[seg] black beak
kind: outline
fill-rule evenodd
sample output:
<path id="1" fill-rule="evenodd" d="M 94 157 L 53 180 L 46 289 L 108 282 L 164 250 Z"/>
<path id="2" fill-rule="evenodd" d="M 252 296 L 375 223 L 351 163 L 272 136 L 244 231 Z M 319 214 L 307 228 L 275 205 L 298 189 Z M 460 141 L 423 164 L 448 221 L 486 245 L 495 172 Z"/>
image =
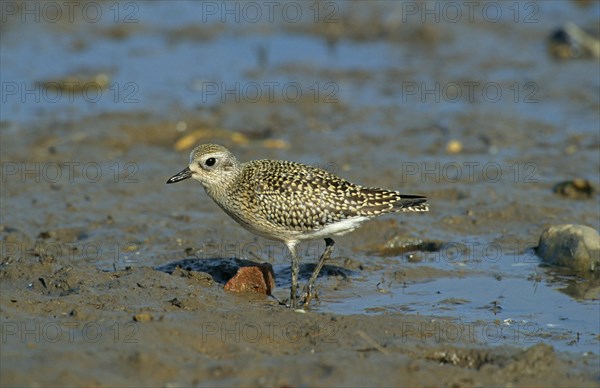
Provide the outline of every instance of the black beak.
<path id="1" fill-rule="evenodd" d="M 171 177 L 166 183 L 169 184 L 178 182 L 189 178 L 192 176 L 192 171 L 188 168 L 190 167 L 186 167 L 186 168 L 177 174 Z"/>

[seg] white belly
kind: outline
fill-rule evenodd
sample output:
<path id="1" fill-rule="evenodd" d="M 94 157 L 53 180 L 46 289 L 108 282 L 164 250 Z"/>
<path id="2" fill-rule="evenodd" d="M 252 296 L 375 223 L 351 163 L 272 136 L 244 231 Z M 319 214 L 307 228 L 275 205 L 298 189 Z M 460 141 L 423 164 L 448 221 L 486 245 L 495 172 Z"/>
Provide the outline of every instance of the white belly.
<path id="1" fill-rule="evenodd" d="M 302 234 L 295 236 L 297 240 L 310 240 L 342 235 L 351 232 L 360 226 L 361 224 L 370 219 L 367 217 L 354 217 L 345 220 L 330 224 L 326 226 L 322 229 L 316 231 L 302 232 Z"/>

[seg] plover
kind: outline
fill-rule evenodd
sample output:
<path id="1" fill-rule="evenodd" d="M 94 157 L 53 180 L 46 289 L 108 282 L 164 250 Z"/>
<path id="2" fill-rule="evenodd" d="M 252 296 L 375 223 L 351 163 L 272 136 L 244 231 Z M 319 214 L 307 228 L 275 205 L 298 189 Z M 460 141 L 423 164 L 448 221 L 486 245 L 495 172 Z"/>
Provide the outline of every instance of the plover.
<path id="1" fill-rule="evenodd" d="M 419 212 L 428 211 L 427 199 L 423 196 L 401 194 L 396 191 L 356 185 L 326 171 L 318 168 L 290 161 L 270 160 L 258 160 L 242 163 L 225 147 L 214 144 L 204 144 L 195 148 L 191 153 L 188 167 L 170 178 L 166 183 L 174 183 L 190 178 L 200 182 L 209 196 L 232 218 L 249 231 L 271 240 L 280 241 L 286 244 L 291 254 L 291 284 L 290 307 L 297 308 L 299 263 L 296 245 L 305 240 L 325 239 L 326 247 L 305 288 L 301 299 L 303 307 L 307 307 L 315 294 L 314 285 L 324 262 L 330 257 L 334 244 L 331 237 L 345 234 L 354 230 L 366 221 L 380 215 L 395 212 Z"/>

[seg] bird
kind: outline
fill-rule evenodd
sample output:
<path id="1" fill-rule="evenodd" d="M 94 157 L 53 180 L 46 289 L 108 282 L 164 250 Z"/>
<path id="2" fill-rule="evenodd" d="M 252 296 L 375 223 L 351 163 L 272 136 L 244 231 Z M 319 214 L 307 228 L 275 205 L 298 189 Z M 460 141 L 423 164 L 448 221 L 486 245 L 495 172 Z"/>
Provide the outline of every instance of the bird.
<path id="1" fill-rule="evenodd" d="M 424 212 L 429 210 L 426 196 L 401 194 L 397 191 L 357 185 L 320 168 L 290 161 L 263 159 L 240 163 L 233 153 L 223 146 L 215 144 L 203 144 L 196 147 L 190 154 L 188 166 L 167 180 L 167 185 L 191 178 L 201 183 L 206 193 L 222 210 L 247 230 L 266 239 L 283 242 L 291 253 L 291 286 L 289 308 L 298 309 L 298 285 L 299 263 L 297 245 L 303 241 L 324 239 L 326 246 L 306 286 L 300 299 L 303 308 L 307 308 L 316 291 L 315 283 L 325 261 L 330 258 L 335 243 L 332 237 L 351 232 L 370 219 L 384 214 L 398 212 Z"/>

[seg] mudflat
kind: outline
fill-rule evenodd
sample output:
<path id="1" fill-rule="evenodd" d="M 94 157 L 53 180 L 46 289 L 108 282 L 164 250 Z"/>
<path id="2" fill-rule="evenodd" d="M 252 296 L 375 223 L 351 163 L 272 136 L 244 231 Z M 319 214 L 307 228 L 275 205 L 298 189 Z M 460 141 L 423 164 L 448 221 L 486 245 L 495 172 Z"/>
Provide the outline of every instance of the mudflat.
<path id="1" fill-rule="evenodd" d="M 519 21 L 534 12 L 537 23 L 515 22 L 514 10 L 500 4 L 504 16 L 495 24 L 485 17 L 435 23 L 391 2 L 321 4 L 320 20 L 335 10 L 337 23 L 293 22 L 283 18 L 277 23 L 199 22 L 203 14 L 191 3 L 146 2 L 120 11 L 138 23 L 114 23 L 114 9 L 105 8 L 106 23 L 92 24 L 85 17 L 56 24 L 23 22 L 18 13 L 1 26 L 3 84 L 18 89 L 4 94 L 0 131 L 1 149 L 0 382 L 2 386 L 490 386 L 599 386 L 598 272 L 579 273 L 543 264 L 534 249 L 545 227 L 569 223 L 600 228 L 598 76 L 596 59 L 555 60 L 547 51 L 546 38 L 561 21 L 555 15 L 568 15 L 585 27 L 594 23 L 599 4 L 544 2 L 531 9 L 520 3 Z M 336 240 L 336 250 L 317 281 L 319 298 L 302 314 L 279 304 L 289 296 L 290 262 L 285 246 L 251 235 L 224 214 L 195 181 L 166 185 L 164 181 L 187 165 L 189 152 L 196 144 L 221 143 L 243 160 L 285 159 L 317 166 L 359 184 L 428 196 L 431 212 L 383 216 Z M 233 293 L 222 289 L 241 264 L 270 262 L 277 282 L 272 296 Z M 325 245 L 323 240 L 300 245 L 301 281 L 305 283 Z M 79 88 L 64 88 L 62 98 L 50 96 L 52 83 L 71 85 L 73 78 L 103 93 L 99 99 Z M 592 188 L 572 196 L 555 186 L 578 178 Z M 20 89 L 22 82 L 40 97 Z"/>

